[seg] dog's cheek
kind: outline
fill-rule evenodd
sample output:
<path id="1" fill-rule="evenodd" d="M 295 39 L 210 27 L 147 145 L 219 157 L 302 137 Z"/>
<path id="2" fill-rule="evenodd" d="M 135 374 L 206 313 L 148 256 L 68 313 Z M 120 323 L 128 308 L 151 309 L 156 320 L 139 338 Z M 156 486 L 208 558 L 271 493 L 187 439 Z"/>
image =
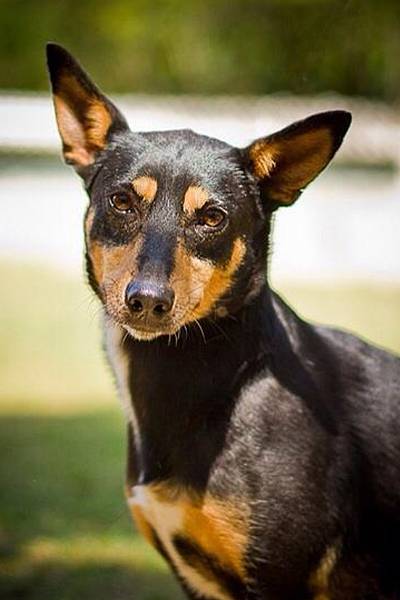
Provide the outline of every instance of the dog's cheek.
<path id="1" fill-rule="evenodd" d="M 106 246 L 96 241 L 92 241 L 88 243 L 88 251 L 92 267 L 92 271 L 99 288 L 103 301 L 107 306 L 111 305 L 118 311 L 124 306 L 125 288 L 137 272 L 137 259 L 141 242 L 138 238 L 132 243 L 122 246 Z"/>
<path id="2" fill-rule="evenodd" d="M 215 305 L 230 288 L 232 286 L 235 274 L 239 268 L 246 254 L 246 247 L 244 241 L 239 237 L 234 240 L 232 251 L 229 259 L 224 266 L 213 266 L 211 274 L 203 291 L 202 299 L 193 312 L 193 318 L 198 319 L 204 317 L 209 314 Z"/>
<path id="3" fill-rule="evenodd" d="M 238 269 L 246 253 L 246 248 L 242 238 L 235 238 L 229 260 L 222 266 L 213 264 L 211 261 L 194 257 L 187 252 L 183 245 L 178 244 L 175 259 L 175 267 L 171 282 L 178 300 L 177 307 L 181 306 L 183 315 L 186 322 L 201 318 L 210 313 L 214 306 L 232 285 L 234 275 Z"/>
<path id="4" fill-rule="evenodd" d="M 188 316 L 194 308 L 201 300 L 205 289 L 212 275 L 214 269 L 212 265 L 209 261 L 198 259 L 189 253 L 182 242 L 178 242 L 175 253 L 174 265 L 174 269 L 170 279 L 171 286 L 173 287 L 177 301 L 176 302 L 175 317 L 178 321 L 179 319 L 190 320 Z"/>
<path id="5" fill-rule="evenodd" d="M 95 216 L 95 212 L 92 206 L 89 206 L 86 212 L 84 223 L 84 229 L 86 249 L 86 267 L 88 280 L 91 286 L 99 297 L 101 298 L 102 264 L 102 260 L 100 248 L 97 248 L 96 245 L 91 238 L 91 233 L 93 228 L 93 224 Z"/>
<path id="6" fill-rule="evenodd" d="M 97 243 L 91 243 L 90 240 L 87 244 L 87 253 L 89 258 L 90 264 L 90 273 L 91 277 L 94 281 L 98 290 L 101 291 L 103 283 L 103 255 L 101 246 Z"/>

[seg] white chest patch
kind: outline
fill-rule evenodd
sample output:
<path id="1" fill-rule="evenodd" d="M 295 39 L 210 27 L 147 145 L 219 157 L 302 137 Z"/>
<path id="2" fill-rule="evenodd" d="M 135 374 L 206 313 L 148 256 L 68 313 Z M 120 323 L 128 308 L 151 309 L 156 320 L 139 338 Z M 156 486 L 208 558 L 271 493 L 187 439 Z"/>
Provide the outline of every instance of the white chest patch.
<path id="1" fill-rule="evenodd" d="M 129 369 L 128 358 L 123 350 L 123 342 L 126 332 L 120 327 L 104 317 L 104 321 L 105 343 L 108 357 L 115 376 L 119 395 L 124 413 L 127 420 L 131 423 L 134 435 L 134 439 L 136 444 L 140 443 L 139 429 L 129 390 L 128 379 L 129 381 Z"/>
<path id="2" fill-rule="evenodd" d="M 127 498 L 134 516 L 138 508 L 141 515 L 156 533 L 171 561 L 182 578 L 193 591 L 208 599 L 217 600 L 233 600 L 230 596 L 222 590 L 217 583 L 206 578 L 194 568 L 187 564 L 177 551 L 173 543 L 173 536 L 184 532 L 185 508 L 178 502 L 168 502 L 160 501 L 148 486 L 139 485 L 132 487 L 131 496 Z"/>

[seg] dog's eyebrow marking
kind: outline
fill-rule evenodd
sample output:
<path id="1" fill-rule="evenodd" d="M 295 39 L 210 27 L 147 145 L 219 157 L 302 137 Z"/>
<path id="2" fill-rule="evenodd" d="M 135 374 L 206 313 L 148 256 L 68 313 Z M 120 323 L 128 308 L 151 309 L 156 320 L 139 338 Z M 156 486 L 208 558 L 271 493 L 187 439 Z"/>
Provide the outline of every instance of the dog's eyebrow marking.
<path id="1" fill-rule="evenodd" d="M 185 193 L 183 206 L 184 210 L 188 215 L 192 215 L 196 210 L 201 209 L 205 205 L 209 198 L 208 193 L 205 189 L 199 186 L 189 186 Z"/>
<path id="2" fill-rule="evenodd" d="M 152 202 L 156 196 L 157 190 L 158 185 L 156 180 L 149 176 L 144 175 L 136 178 L 132 182 L 132 186 L 136 193 L 141 197 L 148 202 Z"/>

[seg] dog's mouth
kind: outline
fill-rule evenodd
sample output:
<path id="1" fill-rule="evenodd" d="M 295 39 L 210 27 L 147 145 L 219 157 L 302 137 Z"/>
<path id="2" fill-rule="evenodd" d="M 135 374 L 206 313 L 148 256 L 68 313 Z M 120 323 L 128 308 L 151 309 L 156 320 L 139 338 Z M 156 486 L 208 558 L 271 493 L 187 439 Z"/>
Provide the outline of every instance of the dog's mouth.
<path id="1" fill-rule="evenodd" d="M 189 336 L 188 326 L 194 326 L 193 330 L 202 331 L 201 320 L 211 317 L 213 321 L 219 316 L 223 316 L 219 312 L 231 298 L 231 290 L 236 272 L 240 265 L 246 250 L 243 241 L 238 237 L 234 242 L 230 259 L 223 265 L 217 266 L 209 260 L 196 258 L 186 254 L 178 260 L 168 281 L 157 274 L 148 275 L 129 269 L 124 263 L 119 270 L 115 269 L 102 275 L 102 282 L 99 287 L 101 300 L 109 317 L 126 330 L 129 335 L 138 340 L 151 340 L 161 336 L 179 336 L 182 329 Z"/>
<path id="2" fill-rule="evenodd" d="M 150 341 L 162 336 L 172 336 L 179 335 L 180 330 L 190 323 L 190 311 L 176 310 L 165 318 L 157 318 L 151 319 L 145 318 L 137 319 L 133 319 L 130 313 L 124 307 L 117 309 L 113 306 L 105 305 L 107 315 L 113 321 L 124 329 L 132 337 L 140 341 Z"/>
<path id="3" fill-rule="evenodd" d="M 124 324 L 123 326 L 126 331 L 134 338 L 140 341 L 150 341 L 157 338 L 161 336 L 170 335 L 174 335 L 179 329 L 173 331 L 169 329 L 162 328 L 150 328 L 138 327 L 135 323 L 135 326 Z"/>
<path id="4" fill-rule="evenodd" d="M 125 279 L 111 280 L 101 286 L 101 299 L 108 317 L 127 332 L 132 338 L 142 341 L 150 341 L 162 336 L 179 336 L 183 330 L 188 334 L 188 326 L 196 324 L 195 329 L 202 330 L 198 322 L 213 311 L 215 306 L 214 298 L 204 292 L 207 281 L 200 281 L 197 286 L 190 282 L 184 287 L 181 280 L 181 289 L 176 285 L 171 284 L 174 295 L 172 303 L 162 302 L 152 303 L 152 298 L 146 303 L 146 295 L 135 295 L 132 300 L 127 294 L 127 285 Z"/>

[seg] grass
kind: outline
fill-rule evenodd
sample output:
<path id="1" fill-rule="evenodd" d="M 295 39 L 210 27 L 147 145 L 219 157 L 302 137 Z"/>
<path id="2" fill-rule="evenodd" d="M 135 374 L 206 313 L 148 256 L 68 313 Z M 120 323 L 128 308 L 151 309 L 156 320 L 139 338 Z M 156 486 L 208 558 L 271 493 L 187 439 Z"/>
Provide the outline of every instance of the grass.
<path id="1" fill-rule="evenodd" d="M 151 600 L 179 598 L 177 587 L 162 561 L 134 531 L 126 510 L 122 492 L 123 476 L 124 429 L 118 411 L 101 409 L 86 413 L 44 416 L 23 415 L 5 416 L 0 420 L 0 495 L 1 517 L 0 550 L 0 597 L 10 599 L 16 598 L 73 600 L 83 597 L 102 599 L 110 598 Z"/>
<path id="2" fill-rule="evenodd" d="M 128 600 L 178 600 L 182 595 L 164 563 L 134 531 L 123 500 L 125 428 L 108 371 L 100 349 L 100 336 L 97 316 L 98 306 L 82 283 L 42 268 L 0 262 L 2 287 L 0 326 L 0 597 L 6 600 L 74 600 L 81 598 Z M 382 345 L 400 352 L 400 286 L 298 286 L 280 284 L 285 296 L 304 316 L 349 328 Z"/>

